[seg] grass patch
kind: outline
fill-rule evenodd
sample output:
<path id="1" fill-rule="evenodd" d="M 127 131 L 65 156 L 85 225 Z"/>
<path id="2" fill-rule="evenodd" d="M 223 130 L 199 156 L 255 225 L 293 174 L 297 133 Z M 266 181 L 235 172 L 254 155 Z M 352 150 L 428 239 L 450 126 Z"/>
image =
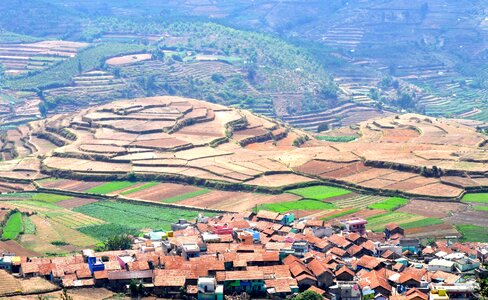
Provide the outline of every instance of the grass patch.
<path id="1" fill-rule="evenodd" d="M 462 234 L 462 241 L 469 242 L 488 242 L 488 232 L 486 229 L 486 227 L 473 225 L 455 225 L 456 229 Z"/>
<path id="2" fill-rule="evenodd" d="M 414 228 L 430 226 L 435 225 L 441 224 L 444 222 L 440 219 L 436 218 L 427 218 L 421 220 L 405 223 L 404 223 L 400 226 L 404 229 L 407 229 Z"/>
<path id="3" fill-rule="evenodd" d="M 375 231 L 383 231 L 386 224 L 391 223 L 396 223 L 401 227 L 405 229 L 421 227 L 439 224 L 443 223 L 442 220 L 434 218 L 429 218 L 414 214 L 405 213 L 401 212 L 388 212 L 386 213 L 377 215 L 367 218 L 368 223 L 366 228 Z"/>
<path id="4" fill-rule="evenodd" d="M 111 193 L 118 190 L 124 189 L 136 184 L 136 182 L 126 181 L 113 181 L 115 182 L 110 182 L 97 186 L 85 191 L 86 193 L 99 194 L 106 194 Z"/>
<path id="5" fill-rule="evenodd" d="M 289 193 L 295 194 L 307 199 L 321 200 L 333 197 L 344 195 L 351 193 L 351 191 L 345 189 L 329 186 L 312 186 L 310 187 L 300 188 L 287 191 Z"/>
<path id="6" fill-rule="evenodd" d="M 95 238 L 101 241 L 105 241 L 110 237 L 123 234 L 138 235 L 139 230 L 126 226 L 118 224 L 103 224 L 99 225 L 96 225 L 83 227 L 76 229 L 80 232 Z"/>
<path id="7" fill-rule="evenodd" d="M 202 189 L 196 191 L 187 193 L 169 198 L 162 200 L 162 202 L 167 203 L 174 203 L 187 199 L 199 196 L 207 193 L 211 191 L 207 189 Z"/>
<path id="8" fill-rule="evenodd" d="M 408 200 L 403 198 L 397 197 L 393 197 L 374 204 L 368 206 L 368 208 L 373 209 L 387 210 L 392 211 L 397 209 L 402 206 L 407 204 Z"/>
<path id="9" fill-rule="evenodd" d="M 35 225 L 30 218 L 26 215 L 22 215 L 23 229 L 23 233 L 26 234 L 34 234 L 36 233 L 36 229 Z"/>
<path id="10" fill-rule="evenodd" d="M 479 211 L 488 211 L 488 206 L 473 206 L 473 209 Z"/>
<path id="11" fill-rule="evenodd" d="M 259 205 L 259 209 L 267 210 L 281 213 L 293 211 L 298 210 L 325 210 L 334 209 L 337 207 L 333 204 L 329 203 L 311 199 L 305 199 L 301 200 L 283 202 L 264 204 Z"/>
<path id="12" fill-rule="evenodd" d="M 20 212 L 14 212 L 9 218 L 3 230 L 2 236 L 2 240 L 14 240 L 19 236 L 23 229 L 22 220 L 22 216 Z"/>
<path id="13" fill-rule="evenodd" d="M 149 188 L 158 184 L 160 183 L 158 182 L 148 182 L 138 187 L 124 191 L 125 192 L 119 193 L 122 195 L 127 195 L 133 193 Z"/>
<path id="14" fill-rule="evenodd" d="M 328 216 L 324 218 L 321 219 L 325 221 L 326 221 L 337 218 L 347 215 L 355 213 L 359 211 L 361 209 L 357 208 L 353 208 L 348 210 L 340 212 L 339 212 L 335 214 Z"/>
<path id="15" fill-rule="evenodd" d="M 488 193 L 468 193 L 470 194 L 465 194 L 461 201 L 464 202 L 469 202 L 484 203 L 488 203 Z"/>
<path id="16" fill-rule="evenodd" d="M 113 224 L 125 226 L 136 229 L 153 228 L 170 230 L 171 224 L 179 219 L 193 219 L 198 215 L 198 211 L 192 211 L 184 209 L 163 207 L 162 206 L 146 204 L 137 204 L 121 201 L 101 201 L 77 207 L 72 210 Z M 206 215 L 214 215 L 212 214 L 206 213 Z"/>
<path id="17" fill-rule="evenodd" d="M 71 196 L 59 195 L 55 194 L 43 193 L 37 193 L 33 194 L 31 199 L 36 201 L 40 201 L 48 203 L 55 203 L 66 200 L 73 198 Z"/>
<path id="18" fill-rule="evenodd" d="M 357 139 L 357 137 L 355 136 L 330 136 L 318 135 L 320 136 L 316 136 L 316 139 L 324 141 L 335 142 L 340 142 L 344 143 L 345 142 L 349 142 Z"/>

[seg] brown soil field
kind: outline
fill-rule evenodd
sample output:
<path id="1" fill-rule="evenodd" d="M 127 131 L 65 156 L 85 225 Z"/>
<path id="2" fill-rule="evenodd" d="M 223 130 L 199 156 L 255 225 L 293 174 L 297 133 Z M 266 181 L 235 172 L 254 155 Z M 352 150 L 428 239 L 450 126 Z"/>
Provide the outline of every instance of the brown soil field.
<path id="1" fill-rule="evenodd" d="M 384 176 L 386 175 L 394 172 L 394 170 L 386 169 L 381 169 L 371 168 L 355 174 L 345 177 L 342 178 L 343 180 L 348 181 L 355 183 L 359 183 L 370 180 L 373 178 Z"/>
<path id="2" fill-rule="evenodd" d="M 290 194 L 270 195 L 241 192 L 219 191 L 211 191 L 209 193 L 188 199 L 178 202 L 178 204 L 200 207 L 240 212 L 254 209 L 256 205 L 268 203 L 273 203 L 298 200 L 302 198 L 299 196 Z"/>
<path id="3" fill-rule="evenodd" d="M 78 192 L 82 192 L 90 189 L 105 183 L 100 181 L 81 181 L 65 179 L 54 180 L 40 181 L 38 182 L 42 187 L 49 188 L 64 190 Z"/>
<path id="4" fill-rule="evenodd" d="M 296 171 L 313 175 L 319 175 L 323 173 L 331 172 L 345 167 L 347 165 L 343 163 L 339 163 L 327 161 L 312 160 L 303 165 L 296 168 L 295 169 Z"/>
<path id="5" fill-rule="evenodd" d="M 450 184 L 458 186 L 467 187 L 474 187 L 479 185 L 479 183 L 472 179 L 467 177 L 453 176 L 445 176 L 441 177 L 441 182 Z"/>
<path id="6" fill-rule="evenodd" d="M 361 137 L 357 140 L 346 143 L 333 143 L 317 140 L 305 132 L 285 127 L 280 123 L 257 116 L 249 112 L 197 100 L 171 96 L 162 96 L 124 100 L 92 107 L 76 112 L 53 116 L 45 120 L 34 121 L 14 135 L 16 142 L 28 137 L 37 148 L 32 154 L 22 151 L 20 159 L 0 161 L 0 177 L 29 180 L 40 177 L 39 170 L 70 171 L 77 175 L 95 175 L 114 174 L 123 176 L 133 172 L 147 175 L 169 173 L 231 183 L 244 183 L 273 189 L 286 185 L 295 185 L 312 181 L 311 177 L 320 176 L 325 182 L 329 179 L 339 180 L 344 183 L 369 188 L 397 190 L 421 196 L 432 197 L 457 198 L 464 190 L 441 183 L 438 178 L 427 178 L 417 173 L 401 172 L 381 166 L 394 166 L 399 169 L 407 165 L 418 169 L 436 166 L 446 171 L 459 171 L 471 176 L 488 172 L 488 155 L 478 146 L 485 138 L 472 128 L 447 119 L 426 117 L 414 114 L 393 115 L 385 114 L 383 118 L 363 121 L 347 129 L 338 129 Z M 239 142 L 258 140 L 265 135 L 280 135 L 288 130 L 288 136 L 282 140 L 254 143 L 246 147 L 241 147 Z M 163 167 L 149 161 L 162 159 L 180 159 L 182 164 Z M 73 141 L 62 137 L 51 129 L 69 130 L 79 137 Z M 488 180 L 481 179 L 464 183 L 472 186 L 488 186 Z M 311 139 L 300 147 L 292 147 L 293 140 L 307 137 Z M 59 147 L 37 136 L 44 136 L 67 145 Z M 81 158 L 68 158 L 64 153 Z M 102 160 L 95 153 L 104 156 Z M 301 175 L 292 174 L 294 170 Z"/>
<path id="7" fill-rule="evenodd" d="M 462 203 L 444 202 L 438 202 L 423 200 L 419 200 L 413 199 L 406 205 L 397 210 L 397 211 L 408 213 L 421 215 L 426 217 L 439 218 L 443 218 L 448 216 L 452 213 L 457 213 L 463 211 L 467 209 L 467 205 Z"/>
<path id="8" fill-rule="evenodd" d="M 108 59 L 106 63 L 111 66 L 117 66 L 135 63 L 138 62 L 151 59 L 151 54 L 133 54 L 131 55 L 121 56 Z"/>
<path id="9" fill-rule="evenodd" d="M 128 198 L 145 200 L 160 201 L 176 196 L 187 193 L 193 192 L 199 190 L 200 188 L 194 186 L 177 184 L 171 183 L 163 183 L 147 188 L 124 196 Z"/>
<path id="10" fill-rule="evenodd" d="M 67 209 L 71 209 L 84 205 L 92 203 L 99 201 L 95 199 L 83 198 L 72 198 L 70 199 L 61 201 L 56 203 L 56 205 Z"/>
<path id="11" fill-rule="evenodd" d="M 177 147 L 181 147 L 186 145 L 190 145 L 190 143 L 174 138 L 168 138 L 166 139 L 147 140 L 143 141 L 137 141 L 131 144 L 131 145 L 144 148 L 157 149 L 171 149 Z"/>
<path id="12" fill-rule="evenodd" d="M 453 225 L 447 224 L 439 224 L 435 225 L 423 227 L 413 228 L 405 230 L 405 234 L 407 237 L 418 238 L 444 238 L 447 236 L 461 236 L 461 234 L 455 229 Z"/>
<path id="13" fill-rule="evenodd" d="M 272 187 L 280 187 L 292 185 L 301 183 L 305 183 L 314 181 L 314 179 L 294 174 L 276 174 L 274 175 L 265 175 L 257 178 L 250 181 L 246 182 L 246 184 L 252 185 Z"/>
<path id="14" fill-rule="evenodd" d="M 386 188 L 394 190 L 404 190 L 406 191 L 414 189 L 418 187 L 427 185 L 432 184 L 438 182 L 438 180 L 433 178 L 428 178 L 420 176 L 417 176 L 410 178 L 388 186 Z"/>
<path id="15" fill-rule="evenodd" d="M 416 131 L 412 129 L 383 129 L 382 132 L 383 132 L 383 136 L 381 139 L 382 142 L 396 142 L 394 143 L 401 142 L 401 143 L 406 142 L 412 140 L 412 139 L 420 136 L 419 132 Z"/>
<path id="16" fill-rule="evenodd" d="M 40 254 L 36 252 L 29 250 L 25 248 L 15 241 L 11 240 L 7 241 L 0 241 L 0 252 L 11 253 L 15 253 L 16 255 L 23 256 L 39 256 Z"/>
<path id="17" fill-rule="evenodd" d="M 374 179 L 373 179 L 361 182 L 361 186 L 365 187 L 372 188 L 382 189 L 396 182 L 391 180 L 380 178 L 376 178 Z"/>
<path id="18" fill-rule="evenodd" d="M 458 197 L 462 194 L 463 190 L 463 189 L 439 183 L 435 183 L 429 185 L 418 187 L 414 189 L 408 190 L 408 192 L 413 194 L 424 195 L 430 193 L 434 195 L 438 195 L 440 197 L 448 197 L 453 198 Z"/>
<path id="19" fill-rule="evenodd" d="M 458 212 L 451 216 L 444 218 L 444 219 L 447 223 L 456 224 L 474 224 L 478 226 L 488 227 L 488 213 L 485 211 L 477 211 L 469 209 L 464 211 Z"/>

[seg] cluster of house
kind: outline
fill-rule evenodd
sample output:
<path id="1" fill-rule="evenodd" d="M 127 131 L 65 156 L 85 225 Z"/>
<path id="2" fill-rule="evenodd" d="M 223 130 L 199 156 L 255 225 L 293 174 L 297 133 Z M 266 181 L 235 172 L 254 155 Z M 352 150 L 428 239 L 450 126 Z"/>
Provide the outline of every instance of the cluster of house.
<path id="1" fill-rule="evenodd" d="M 22 277 L 41 276 L 65 288 L 101 286 L 116 291 L 127 291 L 130 283 L 135 281 L 142 284 L 145 292 L 164 297 L 193 297 L 199 299 L 224 299 L 224 295 L 233 295 L 246 293 L 252 297 L 286 298 L 302 291 L 311 289 L 327 299 L 404 299 L 408 300 L 475 299 L 477 286 L 475 279 L 486 274 L 482 264 L 488 256 L 488 244 L 476 243 L 461 243 L 451 240 L 439 241 L 427 247 L 421 246 L 418 240 L 404 237 L 403 228 L 389 223 L 384 232 L 377 233 L 364 230 L 366 221 L 362 219 L 345 220 L 340 226 L 328 224 L 321 220 L 307 219 L 296 220 L 292 214 L 282 214 L 265 211 L 254 213 L 226 214 L 210 218 L 201 216 L 193 222 L 182 220 L 172 224 L 172 231 L 154 231 L 134 239 L 133 249 L 117 251 L 95 252 L 87 249 L 74 256 L 49 258 L 21 257 L 5 254 L 0 259 L 0 267 Z"/>

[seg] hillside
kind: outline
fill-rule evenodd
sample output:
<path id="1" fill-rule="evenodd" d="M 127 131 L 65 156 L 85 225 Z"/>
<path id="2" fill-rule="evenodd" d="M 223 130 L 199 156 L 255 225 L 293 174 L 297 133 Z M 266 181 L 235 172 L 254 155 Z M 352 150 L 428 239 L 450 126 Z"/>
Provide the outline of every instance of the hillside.
<path id="1" fill-rule="evenodd" d="M 452 199 L 460 198 L 466 190 L 482 190 L 488 184 L 484 175 L 487 169 L 484 147 L 487 139 L 472 128 L 451 121 L 410 114 L 363 122 L 356 128 L 357 140 L 350 142 L 322 142 L 302 132 L 284 127 L 280 123 L 259 117 L 248 112 L 196 100 L 176 97 L 153 97 L 120 101 L 83 110 L 78 113 L 59 115 L 21 127 L 16 135 L 10 134 L 3 139 L 3 154 L 11 159 L 2 163 L 1 177 L 5 180 L 18 180 L 25 182 L 49 175 L 59 177 L 99 180 L 133 178 L 148 180 L 167 180 L 228 189 L 274 192 L 287 188 L 323 182 L 342 185 L 361 190 L 387 194 Z"/>

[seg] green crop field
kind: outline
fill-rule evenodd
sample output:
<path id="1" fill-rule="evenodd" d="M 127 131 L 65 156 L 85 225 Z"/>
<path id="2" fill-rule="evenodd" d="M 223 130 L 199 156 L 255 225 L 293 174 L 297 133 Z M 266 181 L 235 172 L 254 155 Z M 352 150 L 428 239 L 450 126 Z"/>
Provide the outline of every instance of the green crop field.
<path id="1" fill-rule="evenodd" d="M 322 220 L 327 221 L 333 219 L 338 218 L 351 214 L 358 212 L 361 209 L 357 208 L 353 208 L 348 210 L 339 212 L 335 214 L 328 216 L 324 218 L 322 218 Z"/>
<path id="2" fill-rule="evenodd" d="M 97 225 L 82 227 L 77 229 L 77 230 L 85 234 L 93 237 L 101 241 L 105 241 L 110 237 L 116 235 L 126 234 L 133 235 L 137 236 L 139 232 L 137 229 L 122 225 L 118 224 L 103 224 Z"/>
<path id="3" fill-rule="evenodd" d="M 473 206 L 473 209 L 479 211 L 488 211 L 488 206 Z"/>
<path id="4" fill-rule="evenodd" d="M 2 236 L 2 240 L 15 240 L 23 230 L 22 220 L 22 216 L 20 212 L 14 212 L 9 218 L 6 224 L 3 229 Z"/>
<path id="5" fill-rule="evenodd" d="M 351 191 L 345 189 L 329 186 L 311 186 L 313 187 L 300 188 L 287 191 L 287 192 L 301 196 L 304 198 L 317 200 L 321 200 L 333 197 L 345 195 L 351 193 Z"/>
<path id="6" fill-rule="evenodd" d="M 463 196 L 462 202 L 471 202 L 484 203 L 488 203 L 488 193 L 470 193 Z"/>
<path id="7" fill-rule="evenodd" d="M 36 230 L 36 228 L 34 224 L 30 218 L 26 215 L 22 215 L 23 230 L 24 234 L 35 234 Z"/>
<path id="8" fill-rule="evenodd" d="M 323 202 L 319 200 L 304 199 L 302 200 L 292 201 L 275 203 L 265 204 L 259 205 L 259 209 L 267 210 L 281 213 L 299 210 L 324 210 L 335 209 L 336 207 L 334 204 Z"/>
<path id="9" fill-rule="evenodd" d="M 67 196 L 54 194 L 44 193 L 34 193 L 36 194 L 32 194 L 32 200 L 45 202 L 48 203 L 55 203 L 72 198 L 71 196 Z"/>
<path id="10" fill-rule="evenodd" d="M 109 182 L 95 187 L 85 191 L 86 193 L 99 194 L 106 194 L 111 193 L 115 191 L 130 187 L 131 186 L 136 184 L 136 182 L 126 181 L 116 181 L 112 182 Z"/>
<path id="11" fill-rule="evenodd" d="M 429 218 L 418 215 L 406 213 L 398 212 L 388 212 L 384 214 L 377 215 L 367 218 L 368 223 L 366 228 L 375 231 L 383 231 L 386 224 L 391 223 L 395 223 L 399 225 L 404 229 L 421 227 L 444 223 L 442 221 L 442 220 L 434 218 Z"/>
<path id="12" fill-rule="evenodd" d="M 199 196 L 207 193 L 211 191 L 207 189 L 202 189 L 196 191 L 187 193 L 169 198 L 162 200 L 162 202 L 167 203 L 174 203 L 187 199 Z"/>
<path id="13" fill-rule="evenodd" d="M 400 226 L 404 229 L 407 229 L 414 228 L 430 226 L 440 224 L 444 223 L 443 222 L 441 219 L 435 218 L 427 218 L 416 221 L 408 222 L 409 223 L 404 223 Z"/>
<path id="14" fill-rule="evenodd" d="M 193 219 L 198 215 L 198 211 L 191 211 L 183 209 L 165 207 L 155 205 L 137 204 L 121 201 L 99 201 L 99 202 L 87 204 L 73 209 L 74 211 L 114 224 L 129 227 L 135 229 L 151 228 L 154 229 L 170 229 L 170 224 L 180 219 L 185 219 L 189 220 Z M 97 235 L 101 236 L 109 233 L 102 233 L 103 229 L 111 228 L 109 226 L 97 227 L 98 232 Z M 84 232 L 93 236 L 95 235 L 85 231 Z"/>
<path id="15" fill-rule="evenodd" d="M 119 194 L 123 195 L 126 195 L 134 193 L 151 187 L 156 185 L 160 183 L 158 182 L 148 182 L 138 187 L 136 187 L 132 189 L 127 190 Z"/>
<path id="16" fill-rule="evenodd" d="M 372 209 L 376 209 L 387 210 L 392 211 L 397 209 L 402 206 L 407 204 L 408 200 L 403 198 L 397 197 L 393 197 L 388 199 L 368 206 L 368 208 Z"/>
<path id="17" fill-rule="evenodd" d="M 473 225 L 456 225 L 456 229 L 462 234 L 462 240 L 468 242 L 488 242 L 488 232 L 486 229 L 486 227 Z"/>
<path id="18" fill-rule="evenodd" d="M 341 142 L 343 143 L 352 141 L 358 138 L 355 136 L 328 136 L 318 135 L 320 136 L 316 136 L 316 139 L 324 141 L 335 142 Z"/>

